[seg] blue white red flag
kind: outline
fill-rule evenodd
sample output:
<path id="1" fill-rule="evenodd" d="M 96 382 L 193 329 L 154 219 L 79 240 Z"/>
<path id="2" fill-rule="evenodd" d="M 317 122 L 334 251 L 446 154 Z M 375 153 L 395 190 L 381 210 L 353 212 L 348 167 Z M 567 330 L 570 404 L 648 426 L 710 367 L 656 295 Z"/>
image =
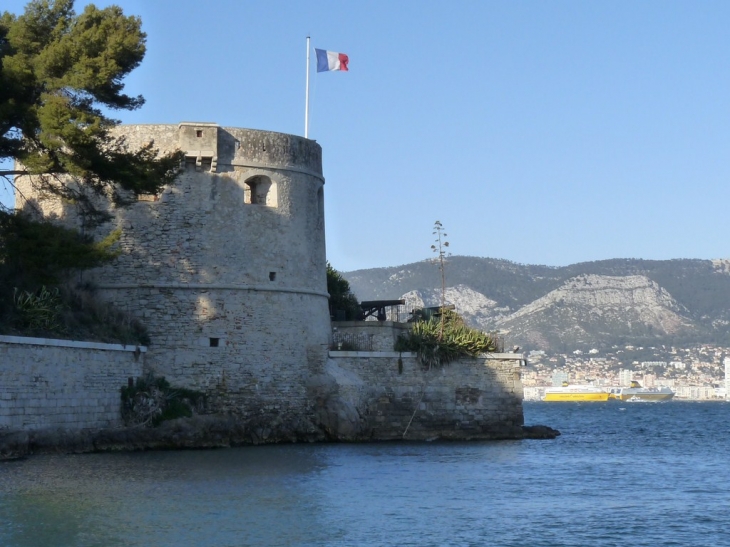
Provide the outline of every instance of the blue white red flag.
<path id="1" fill-rule="evenodd" d="M 317 72 L 332 71 L 348 71 L 349 58 L 346 54 L 318 49 L 315 48 L 317 59 Z"/>

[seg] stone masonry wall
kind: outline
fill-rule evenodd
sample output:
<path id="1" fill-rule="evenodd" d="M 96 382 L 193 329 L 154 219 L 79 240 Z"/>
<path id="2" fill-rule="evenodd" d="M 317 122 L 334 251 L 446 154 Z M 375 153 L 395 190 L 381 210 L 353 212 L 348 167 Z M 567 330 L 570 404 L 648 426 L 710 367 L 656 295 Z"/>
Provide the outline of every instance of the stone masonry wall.
<path id="1" fill-rule="evenodd" d="M 210 410 L 233 416 L 243 427 L 256 430 L 259 440 L 325 436 L 332 440 L 518 438 L 522 422 L 522 388 L 518 366 L 524 357 L 510 354 L 454 363 L 439 369 L 425 370 L 415 356 L 391 352 L 396 337 L 406 326 L 373 322 L 341 328 L 368 341 L 369 353 L 327 352 L 333 339 L 329 315 L 326 275 L 322 149 L 316 142 L 293 135 L 186 122 L 176 125 L 142 125 L 117 127 L 132 148 L 152 142 L 162 153 L 181 149 L 185 157 L 178 179 L 155 195 L 144 195 L 126 209 L 108 205 L 112 221 L 87 233 L 98 239 L 119 228 L 121 254 L 113 264 L 83 274 L 96 287 L 100 296 L 142 320 L 152 340 L 144 359 L 145 369 L 166 377 L 172 384 L 204 391 L 209 396 Z M 119 388 L 142 371 L 142 355 L 103 347 L 31 343 L 22 348 L 7 342 L 0 344 L 0 427 L 28 429 L 50 427 L 111 427 L 119 422 Z M 80 227 L 80 219 L 70 204 L 37 192 L 28 177 L 17 177 L 16 208 L 40 210 L 46 217 Z"/>
<path id="2" fill-rule="evenodd" d="M 213 410 L 230 412 L 244 418 L 263 413 L 272 417 L 310 412 L 305 386 L 308 375 L 323 370 L 331 335 L 326 278 L 322 149 L 316 142 L 296 136 L 266 131 L 222 127 L 209 123 L 184 122 L 178 125 L 134 125 L 115 128 L 133 148 L 152 142 L 161 153 L 181 149 L 186 157 L 178 178 L 156 195 L 144 195 L 127 207 L 109 209 L 113 219 L 91 233 L 97 240 L 115 229 L 121 229 L 120 255 L 112 264 L 83 274 L 83 279 L 96 286 L 101 297 L 140 319 L 149 331 L 151 342 L 145 364 L 177 386 L 202 390 L 209 396 Z M 72 224 L 79 219 L 70 205 L 34 192 L 31 182 L 19 177 L 22 195 L 35 202 L 46 215 Z M 15 206 L 24 208 L 21 198 Z"/>
<path id="3" fill-rule="evenodd" d="M 0 429 L 19 430 L 33 430 L 59 428 L 72 430 L 121 426 L 121 410 L 120 389 L 128 383 L 128 379 L 142 376 L 146 348 L 140 347 L 7 336 L 0 336 Z"/>
<path id="4" fill-rule="evenodd" d="M 522 389 L 520 368 L 525 356 L 514 354 L 493 354 L 489 357 L 455 362 L 437 369 L 426 370 L 414 355 L 391 352 L 332 352 L 326 368 L 326 378 L 322 378 L 313 390 L 318 405 L 320 421 L 333 437 L 356 440 L 422 440 L 434 438 L 459 440 L 480 439 L 518 438 L 523 424 Z"/>
<path id="5" fill-rule="evenodd" d="M 196 290 L 182 286 L 174 288 L 139 288 L 110 291 L 108 296 L 121 308 L 137 314 L 148 330 L 153 343 L 146 357 L 147 366 L 176 385 L 202 391 L 209 395 L 210 410 L 232 413 L 242 418 L 261 413 L 271 414 L 307 413 L 308 401 L 305 386 L 307 377 L 323 370 L 327 352 L 327 339 L 322 340 L 321 333 L 329 328 L 326 299 L 316 295 L 300 295 L 275 292 L 251 290 L 244 292 L 238 289 Z"/>

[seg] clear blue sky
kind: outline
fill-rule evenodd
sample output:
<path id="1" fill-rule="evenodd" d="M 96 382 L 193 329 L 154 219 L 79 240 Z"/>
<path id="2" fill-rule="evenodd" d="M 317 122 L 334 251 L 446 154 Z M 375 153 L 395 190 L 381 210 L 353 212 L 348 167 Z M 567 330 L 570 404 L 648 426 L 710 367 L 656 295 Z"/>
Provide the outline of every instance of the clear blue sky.
<path id="1" fill-rule="evenodd" d="M 611 258 L 722 258 L 730 254 L 730 1 L 526 1 L 423 1 L 319 2 L 220 0 L 119 0 L 126 14 L 140 15 L 149 40 L 146 60 L 128 79 L 127 92 L 146 96 L 144 108 L 118 117 L 127 123 L 177 123 L 186 119 L 303 135 L 306 37 L 310 33 L 313 47 L 343 52 L 350 56 L 350 72 L 312 73 L 310 137 L 323 145 L 328 258 L 339 270 L 398 265 L 431 257 L 433 221 L 443 222 L 454 254 L 502 258 L 523 263 L 557 265 Z M 5 0 L 2 8 L 19 14 L 26 2 Z"/>

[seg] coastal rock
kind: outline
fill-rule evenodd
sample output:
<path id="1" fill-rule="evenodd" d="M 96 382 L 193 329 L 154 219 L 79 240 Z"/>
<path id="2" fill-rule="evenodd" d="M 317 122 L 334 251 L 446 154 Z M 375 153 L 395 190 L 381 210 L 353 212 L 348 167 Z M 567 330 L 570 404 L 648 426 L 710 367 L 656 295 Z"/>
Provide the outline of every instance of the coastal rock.
<path id="1" fill-rule="evenodd" d="M 0 461 L 17 459 L 28 455 L 29 451 L 29 433 L 21 431 L 0 431 Z"/>
<path id="2" fill-rule="evenodd" d="M 367 440 L 363 435 L 362 418 L 354 407 L 342 399 L 333 396 L 325 404 L 319 416 L 323 418 L 322 429 L 311 423 L 287 423 L 283 420 L 277 421 L 256 420 L 242 421 L 233 416 L 223 415 L 197 416 L 172 420 L 154 428 L 142 428 L 138 427 L 103 430 L 89 430 L 73 431 L 56 429 L 27 432 L 0 432 L 0 461 L 19 459 L 33 454 L 78 453 L 181 449 L 224 448 L 236 446 L 279 443 L 330 441 L 358 441 Z M 546 425 L 522 426 L 522 439 L 553 439 L 561 433 Z M 450 440 L 449 432 L 445 431 L 435 439 Z M 520 438 L 517 433 L 503 438 Z"/>
<path id="3" fill-rule="evenodd" d="M 134 427 L 113 429 L 89 430 L 44 429 L 27 432 L 7 432 L 0 434 L 0 460 L 11 460 L 34 454 L 79 453 L 177 449 L 221 448 L 246 445 L 301 442 L 312 442 L 326 440 L 324 433 L 310 421 L 295 417 L 290 418 L 261 416 L 245 419 L 230 415 L 200 415 L 187 418 L 181 418 L 164 422 L 156 428 Z"/>
<path id="4" fill-rule="evenodd" d="M 311 378 L 307 385 L 308 393 L 311 399 L 316 401 L 315 419 L 327 439 L 343 441 L 362 439 L 364 421 L 357 410 L 360 404 L 360 396 L 366 387 L 361 379 L 356 375 L 337 366 L 332 360 L 328 360 L 325 369 L 325 373 Z"/>
<path id="5" fill-rule="evenodd" d="M 95 451 L 92 437 L 84 430 L 48 429 L 44 430 L 34 430 L 29 433 L 29 449 L 31 453 L 86 453 Z"/>
<path id="6" fill-rule="evenodd" d="M 525 439 L 554 439 L 562 434 L 559 431 L 548 426 L 542 425 L 534 425 L 532 426 L 522 426 L 523 434 Z"/>

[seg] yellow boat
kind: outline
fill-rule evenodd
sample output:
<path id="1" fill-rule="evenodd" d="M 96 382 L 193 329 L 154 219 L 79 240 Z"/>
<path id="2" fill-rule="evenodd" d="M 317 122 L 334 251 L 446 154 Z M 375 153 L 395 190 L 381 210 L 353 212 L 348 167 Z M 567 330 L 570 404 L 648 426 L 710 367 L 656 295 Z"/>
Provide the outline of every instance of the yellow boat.
<path id="1" fill-rule="evenodd" d="M 564 382 L 562 387 L 556 387 L 546 388 L 542 401 L 559 402 L 604 402 L 608 400 L 610 394 L 605 390 L 597 387 L 586 385 L 569 385 Z"/>

